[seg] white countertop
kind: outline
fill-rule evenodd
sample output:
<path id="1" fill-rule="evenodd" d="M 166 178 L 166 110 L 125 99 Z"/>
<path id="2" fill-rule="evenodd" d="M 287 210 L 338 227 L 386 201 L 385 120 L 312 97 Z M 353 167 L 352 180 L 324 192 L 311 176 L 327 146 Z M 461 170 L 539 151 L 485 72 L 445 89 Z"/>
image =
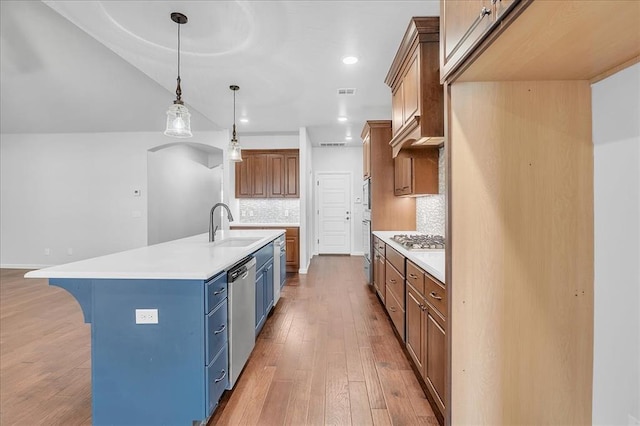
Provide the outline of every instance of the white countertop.
<path id="1" fill-rule="evenodd" d="M 230 227 L 269 227 L 278 228 L 278 227 L 285 228 L 298 227 L 301 225 L 298 223 L 248 223 L 234 222 L 230 224 Z"/>
<path id="2" fill-rule="evenodd" d="M 445 282 L 445 249 L 437 249 L 425 251 L 420 251 L 408 250 L 391 239 L 394 235 L 401 234 L 421 234 L 420 232 L 402 231 L 373 231 L 372 233 L 379 238 L 392 247 L 408 259 L 444 284 Z"/>
<path id="3" fill-rule="evenodd" d="M 205 280 L 223 271 L 278 237 L 285 232 L 280 230 L 232 230 L 230 231 L 217 231 L 216 236 L 216 243 L 231 238 L 261 238 L 251 244 L 243 247 L 219 247 L 214 243 L 209 243 L 207 233 L 172 241 L 85 260 L 28 272 L 24 277 L 31 278 L 82 278 L 105 279 L 186 279 Z"/>

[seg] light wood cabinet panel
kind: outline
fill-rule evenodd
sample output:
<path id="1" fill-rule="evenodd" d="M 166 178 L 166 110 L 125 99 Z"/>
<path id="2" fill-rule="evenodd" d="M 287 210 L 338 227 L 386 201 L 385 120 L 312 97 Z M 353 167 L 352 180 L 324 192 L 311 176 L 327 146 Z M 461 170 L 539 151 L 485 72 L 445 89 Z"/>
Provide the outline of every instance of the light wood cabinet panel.
<path id="1" fill-rule="evenodd" d="M 251 175 L 252 196 L 255 198 L 264 198 L 268 197 L 267 186 L 268 179 L 267 174 L 267 155 L 257 155 L 252 158 L 250 165 L 251 169 L 250 177 Z"/>
<path id="2" fill-rule="evenodd" d="M 374 250 L 374 286 L 383 304 L 385 303 L 386 295 L 386 269 L 385 265 L 386 261 L 383 252 L 377 251 L 379 250 Z"/>
<path id="3" fill-rule="evenodd" d="M 405 273 L 405 257 L 397 251 L 388 245 L 386 248 L 386 259 L 393 265 L 400 275 L 401 278 L 404 279 Z M 404 291 L 401 293 L 404 294 Z"/>
<path id="4" fill-rule="evenodd" d="M 369 136 L 363 139 L 363 178 L 366 179 L 371 176 L 371 141 Z"/>
<path id="5" fill-rule="evenodd" d="M 399 129 L 403 126 L 404 122 L 404 98 L 403 100 L 404 93 L 402 81 L 398 86 L 392 93 L 392 129 Z"/>
<path id="6" fill-rule="evenodd" d="M 410 64 L 402 82 L 403 102 L 403 125 L 407 124 L 410 121 L 417 115 L 419 115 L 419 100 L 420 86 L 418 64 L 418 55 L 416 54 L 411 60 Z"/>
<path id="7" fill-rule="evenodd" d="M 427 273 L 424 277 L 425 281 L 425 289 L 424 296 L 428 303 L 436 309 L 440 315 L 447 319 L 447 295 L 446 288 L 440 283 L 429 275 Z"/>
<path id="8" fill-rule="evenodd" d="M 411 261 L 407 260 L 406 263 L 406 279 L 407 283 L 411 284 L 414 289 L 421 295 L 424 296 L 425 294 L 425 273 Z"/>
<path id="9" fill-rule="evenodd" d="M 393 267 L 388 258 L 387 257 L 385 268 L 385 273 L 386 295 L 388 298 L 389 293 L 393 292 L 398 302 L 399 305 L 403 310 L 405 306 L 404 299 L 405 288 L 404 277 Z"/>
<path id="10" fill-rule="evenodd" d="M 251 181 L 251 174 L 252 168 L 250 164 L 254 158 L 248 157 L 243 159 L 243 161 L 235 164 L 235 186 L 236 198 L 249 198 L 253 196 L 252 186 Z"/>
<path id="11" fill-rule="evenodd" d="M 385 306 L 388 313 L 396 330 L 400 336 L 401 340 L 404 341 L 405 339 L 405 311 L 402 306 L 400 301 L 397 298 L 392 291 L 387 291 L 385 302 Z M 404 293 L 401 298 L 404 300 Z M 386 267 L 389 267 L 388 263 Z"/>

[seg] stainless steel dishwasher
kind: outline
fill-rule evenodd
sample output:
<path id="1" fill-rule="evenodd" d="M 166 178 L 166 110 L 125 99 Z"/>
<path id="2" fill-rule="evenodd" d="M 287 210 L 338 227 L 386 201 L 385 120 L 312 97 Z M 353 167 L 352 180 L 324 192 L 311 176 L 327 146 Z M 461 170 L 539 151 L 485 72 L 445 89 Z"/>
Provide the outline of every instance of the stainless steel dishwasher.
<path id="1" fill-rule="evenodd" d="M 255 345 L 255 288 L 256 260 L 252 257 L 248 257 L 231 268 L 228 272 L 228 318 L 229 340 L 229 389 L 233 388 Z"/>

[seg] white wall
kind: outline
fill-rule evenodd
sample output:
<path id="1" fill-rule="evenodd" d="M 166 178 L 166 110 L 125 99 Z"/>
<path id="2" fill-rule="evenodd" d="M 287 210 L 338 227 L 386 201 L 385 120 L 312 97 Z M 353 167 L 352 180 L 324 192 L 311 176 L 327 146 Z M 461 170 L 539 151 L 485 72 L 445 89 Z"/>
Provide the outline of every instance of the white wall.
<path id="1" fill-rule="evenodd" d="M 201 148 L 185 144 L 175 144 L 160 150 L 148 153 L 148 244 L 154 244 L 208 232 L 209 226 L 209 212 L 212 206 L 221 201 L 222 166 L 222 150 L 205 146 Z M 215 217 L 214 223 L 220 226 L 220 211 Z M 217 161 L 211 161 L 217 151 Z"/>
<path id="2" fill-rule="evenodd" d="M 0 267 L 33 267 L 58 264 L 97 256 L 147 245 L 147 150 L 176 140 L 168 138 L 159 131 L 140 133 L 42 134 L 0 134 Z M 227 145 L 227 131 L 199 133 L 188 141 L 222 147 Z M 136 189 L 141 191 L 140 197 L 133 196 Z M 45 255 L 45 248 L 50 249 L 50 255 Z M 68 255 L 68 249 L 72 249 L 72 254 Z"/>
<path id="3" fill-rule="evenodd" d="M 299 146 L 300 151 L 299 156 L 300 178 L 300 265 L 299 272 L 303 274 L 307 273 L 313 250 L 313 238 L 314 234 L 313 230 L 315 226 L 313 211 L 313 152 L 310 138 L 305 127 L 301 127 L 299 135 Z"/>
<path id="4" fill-rule="evenodd" d="M 593 113 L 595 217 L 595 287 L 593 413 L 593 423 L 600 425 L 631 425 L 630 415 L 640 420 L 640 193 L 640 63 L 593 85 L 592 89 Z"/>
<path id="5" fill-rule="evenodd" d="M 352 181 L 351 196 L 351 255 L 363 255 L 362 227 L 363 212 L 362 203 L 363 167 L 362 157 L 363 153 L 361 145 L 360 147 L 325 147 L 313 147 L 313 168 L 315 174 L 323 172 L 350 172 Z M 314 226 L 313 247 L 313 253 L 318 254 L 318 230 Z M 314 204 L 313 211 L 317 212 L 317 201 L 314 195 Z"/>

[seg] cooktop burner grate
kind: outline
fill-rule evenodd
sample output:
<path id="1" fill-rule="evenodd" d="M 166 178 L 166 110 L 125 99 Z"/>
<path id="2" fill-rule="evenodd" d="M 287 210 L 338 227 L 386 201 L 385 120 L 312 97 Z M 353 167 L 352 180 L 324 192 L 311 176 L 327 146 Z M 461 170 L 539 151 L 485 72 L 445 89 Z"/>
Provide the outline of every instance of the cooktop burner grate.
<path id="1" fill-rule="evenodd" d="M 393 240 L 401 245 L 406 249 L 411 250 L 422 250 L 445 249 L 445 241 L 443 236 L 439 235 L 424 234 L 420 235 L 415 235 L 399 234 L 393 236 L 392 239 Z"/>

